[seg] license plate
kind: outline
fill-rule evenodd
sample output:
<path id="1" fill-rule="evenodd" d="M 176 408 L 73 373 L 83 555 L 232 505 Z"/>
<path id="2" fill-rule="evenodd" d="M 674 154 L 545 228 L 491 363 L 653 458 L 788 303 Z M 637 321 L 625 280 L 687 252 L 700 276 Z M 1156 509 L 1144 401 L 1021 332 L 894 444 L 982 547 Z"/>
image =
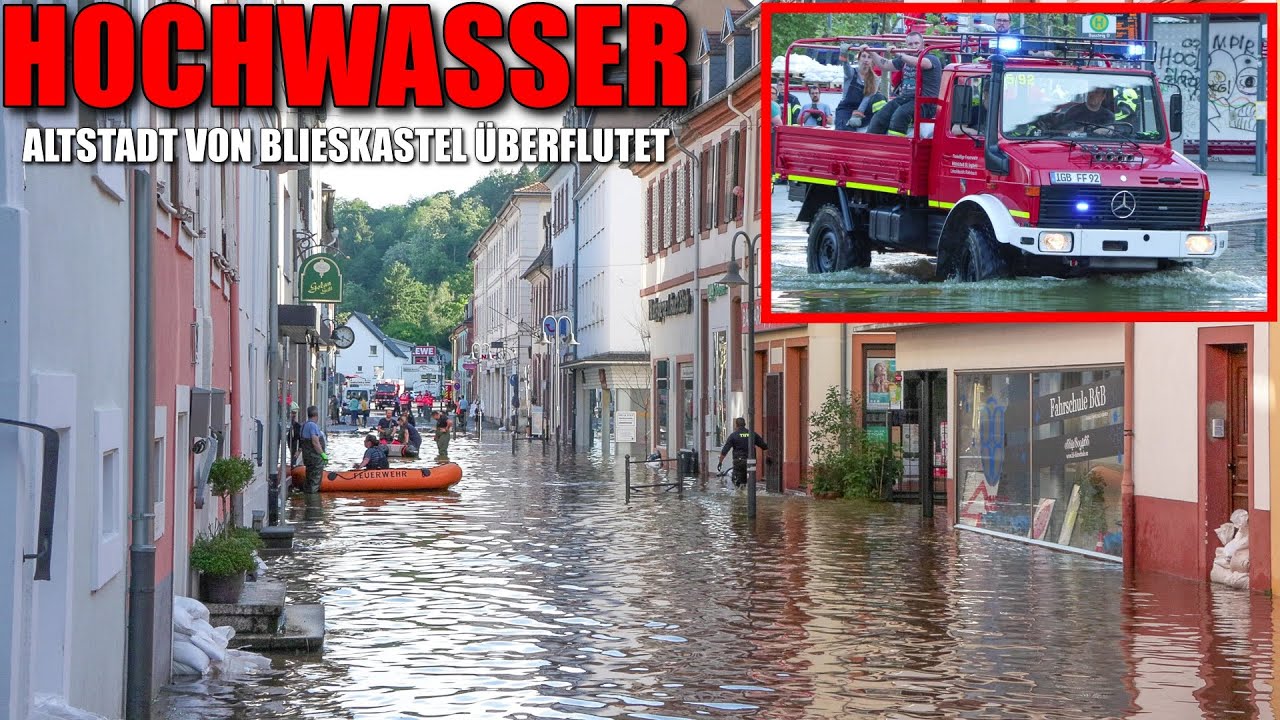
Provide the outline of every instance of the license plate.
<path id="1" fill-rule="evenodd" d="M 1050 173 L 1051 184 L 1076 184 L 1101 185 L 1101 178 L 1100 173 L 1059 171 Z"/>

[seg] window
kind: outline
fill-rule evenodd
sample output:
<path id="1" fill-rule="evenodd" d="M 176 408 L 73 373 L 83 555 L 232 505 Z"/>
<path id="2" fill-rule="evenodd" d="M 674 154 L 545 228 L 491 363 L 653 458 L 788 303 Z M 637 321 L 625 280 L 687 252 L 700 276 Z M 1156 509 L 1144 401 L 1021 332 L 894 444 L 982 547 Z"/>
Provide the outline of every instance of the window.
<path id="1" fill-rule="evenodd" d="M 758 64 L 760 61 L 760 31 L 758 26 L 752 29 L 751 34 L 752 60 L 752 65 Z"/>
<path id="2" fill-rule="evenodd" d="M 676 180 L 675 195 L 675 242 L 683 242 L 688 236 L 687 215 L 689 203 L 688 192 L 687 163 L 682 163 L 675 171 Z"/>
<path id="3" fill-rule="evenodd" d="M 669 421 L 668 415 L 669 393 L 669 360 L 660 360 L 656 362 L 655 377 L 655 416 L 657 427 L 657 446 L 669 447 L 668 433 Z"/>
<path id="4" fill-rule="evenodd" d="M 976 449 L 958 455 L 958 523 L 1021 537 L 1112 555 L 1120 555 L 1120 455 L 1123 444 L 1123 379 L 1121 367 L 1003 374 L 957 373 L 957 447 Z"/>
<path id="5" fill-rule="evenodd" d="M 730 162 L 732 169 L 728 183 L 726 201 L 726 221 L 730 221 L 741 217 L 743 209 L 742 204 L 742 195 L 734 192 L 743 185 L 742 180 L 743 172 L 745 144 L 740 131 L 733 131 L 731 145 L 731 155 Z"/>
<path id="6" fill-rule="evenodd" d="M 647 235 L 651 254 L 656 252 L 660 249 L 657 244 L 660 242 L 660 236 L 658 236 L 659 220 L 656 198 L 656 181 L 649 184 L 648 191 L 648 211 L 649 219 L 647 231 Z"/>
<path id="7" fill-rule="evenodd" d="M 96 447 L 100 460 L 97 481 L 97 511 L 95 515 L 95 546 L 92 591 L 97 591 L 122 572 L 125 565 L 125 535 L 124 520 L 127 515 L 123 480 L 124 466 L 122 455 L 125 437 L 124 411 L 116 408 L 95 411 L 95 427 Z"/>
<path id="8" fill-rule="evenodd" d="M 716 145 L 716 166 L 714 194 L 717 204 L 716 224 L 722 224 L 730 220 L 731 206 L 728 193 L 732 188 L 726 187 L 728 179 L 727 174 L 730 170 L 729 165 L 729 143 L 725 141 Z"/>
<path id="9" fill-rule="evenodd" d="M 953 119 L 950 129 L 951 136 L 976 136 L 981 137 L 985 135 L 985 104 L 981 103 L 982 77 L 970 77 L 956 80 L 951 113 Z"/>
<path id="10" fill-rule="evenodd" d="M 356 369 L 357 371 L 358 372 L 356 373 L 363 372 L 363 368 L 362 365 L 358 365 Z"/>
<path id="11" fill-rule="evenodd" d="M 665 181 L 664 204 L 664 218 L 665 234 L 668 238 L 667 245 L 673 245 L 679 242 L 680 238 L 677 233 L 676 222 L 677 217 L 675 191 L 676 179 L 680 169 L 676 169 Z"/>
<path id="12" fill-rule="evenodd" d="M 657 224 L 655 232 L 657 233 L 659 249 L 667 249 L 670 245 L 668 234 L 669 228 L 666 222 L 666 203 L 667 199 L 666 195 L 667 179 L 665 175 L 658 181 L 657 214 Z"/>
<path id="13" fill-rule="evenodd" d="M 151 474 L 151 495 L 154 517 L 153 540 L 163 536 L 166 528 L 166 474 L 167 460 L 166 453 L 167 407 L 160 406 L 155 408 L 155 424 Z"/>
<path id="14" fill-rule="evenodd" d="M 369 354 L 370 356 L 375 357 L 378 355 L 377 345 L 370 345 Z"/>

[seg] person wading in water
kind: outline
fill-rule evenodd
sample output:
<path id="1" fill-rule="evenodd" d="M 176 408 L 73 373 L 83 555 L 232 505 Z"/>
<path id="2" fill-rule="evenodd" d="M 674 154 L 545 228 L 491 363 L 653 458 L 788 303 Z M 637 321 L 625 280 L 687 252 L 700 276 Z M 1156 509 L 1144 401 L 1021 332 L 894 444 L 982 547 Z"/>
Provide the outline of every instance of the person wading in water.
<path id="1" fill-rule="evenodd" d="M 435 436 L 438 452 L 437 461 L 443 462 L 449 460 L 447 455 L 450 435 L 452 428 L 452 422 L 446 414 L 438 411 L 433 412 L 433 417 L 436 421 Z"/>
<path id="2" fill-rule="evenodd" d="M 308 421 L 303 425 L 301 432 L 301 446 L 306 472 L 306 479 L 303 491 L 308 494 L 315 494 L 320 492 L 321 479 L 323 471 L 329 460 L 327 453 L 327 441 L 325 436 L 318 426 L 318 408 L 310 405 L 307 410 Z"/>
<path id="3" fill-rule="evenodd" d="M 763 450 L 769 450 L 763 438 L 756 433 L 747 429 L 745 419 L 741 417 L 735 419 L 735 429 L 730 435 L 722 448 L 716 470 L 722 469 L 724 457 L 732 450 L 733 456 L 733 482 L 736 487 L 744 487 L 747 482 L 747 472 L 748 458 L 752 450 L 753 440 L 755 446 Z"/>

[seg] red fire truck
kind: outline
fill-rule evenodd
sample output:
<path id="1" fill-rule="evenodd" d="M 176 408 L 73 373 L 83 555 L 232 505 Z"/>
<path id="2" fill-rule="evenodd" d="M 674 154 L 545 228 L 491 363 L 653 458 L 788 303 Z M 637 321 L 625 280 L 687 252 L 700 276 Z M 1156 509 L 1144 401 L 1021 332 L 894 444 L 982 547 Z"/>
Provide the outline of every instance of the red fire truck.
<path id="1" fill-rule="evenodd" d="M 937 277 L 973 281 L 1021 275 L 1078 275 L 1092 272 L 1152 270 L 1220 256 L 1227 247 L 1227 233 L 1208 231 L 1205 222 L 1209 196 L 1208 175 L 1173 148 L 1170 139 L 1182 131 L 1182 97 L 1171 95 L 1168 114 L 1152 65 L 1157 52 L 1153 41 L 1097 40 L 982 34 L 927 36 L 923 47 L 910 54 L 943 58 L 940 98 L 915 98 L 915 122 L 906 137 L 805 126 L 775 126 L 774 171 L 788 180 L 790 199 L 803 202 L 797 220 L 809 222 L 808 269 L 813 274 L 870 266 L 872 251 L 921 253 L 937 257 Z M 795 41 L 788 50 L 787 66 L 794 51 L 805 48 L 834 49 L 834 43 L 865 45 L 890 58 L 906 40 L 904 34 Z M 1077 121 L 1081 117 L 1109 119 L 1100 125 Z M 789 67 L 783 92 L 791 94 Z"/>

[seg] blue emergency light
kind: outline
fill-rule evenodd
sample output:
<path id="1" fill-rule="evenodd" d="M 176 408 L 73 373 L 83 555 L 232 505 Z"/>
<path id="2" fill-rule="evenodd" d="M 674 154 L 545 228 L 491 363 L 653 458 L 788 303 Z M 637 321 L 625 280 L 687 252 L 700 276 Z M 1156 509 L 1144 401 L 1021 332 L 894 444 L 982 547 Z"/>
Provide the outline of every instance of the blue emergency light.
<path id="1" fill-rule="evenodd" d="M 1139 57 L 1145 55 L 1145 47 L 1142 45 L 1129 45 L 1127 50 L 1129 57 Z"/>
<path id="2" fill-rule="evenodd" d="M 997 39 L 996 44 L 998 50 L 1009 52 L 1020 50 L 1020 40 L 1015 37 L 1001 37 Z"/>
<path id="3" fill-rule="evenodd" d="M 1089 203 L 1084 201 L 1080 201 L 1076 203 L 1075 207 L 1078 211 L 1083 212 L 1087 212 L 1090 207 Z"/>

